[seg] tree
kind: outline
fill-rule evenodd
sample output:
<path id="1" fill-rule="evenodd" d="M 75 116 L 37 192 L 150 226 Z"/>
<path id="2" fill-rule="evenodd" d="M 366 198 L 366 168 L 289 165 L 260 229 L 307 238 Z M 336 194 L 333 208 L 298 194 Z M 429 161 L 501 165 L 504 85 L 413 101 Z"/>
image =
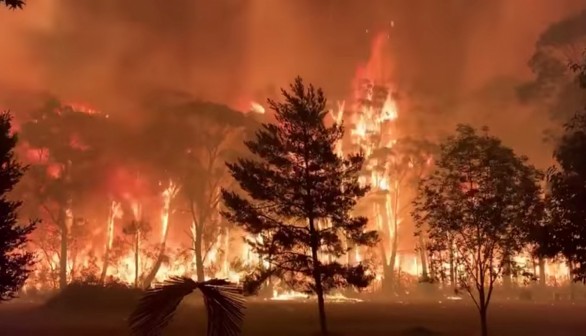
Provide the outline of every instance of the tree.
<path id="1" fill-rule="evenodd" d="M 190 215 L 192 240 L 198 281 L 205 281 L 204 263 L 209 252 L 217 241 L 218 235 L 222 234 L 219 215 L 220 187 L 225 186 L 229 177 L 223 161 L 230 159 L 236 145 L 235 141 L 241 137 L 243 126 L 250 123 L 247 117 L 242 113 L 220 104 L 193 100 L 188 96 L 172 96 L 166 93 L 148 102 L 153 113 L 144 133 L 146 148 L 157 148 L 145 152 L 144 161 L 155 167 L 157 179 L 165 181 L 172 180 L 176 185 L 178 190 L 177 195 L 173 201 L 175 210 L 184 205 Z M 147 287 L 156 274 L 161 264 L 157 262 L 144 282 Z M 163 239 L 158 261 L 160 261 L 165 252 Z"/>
<path id="2" fill-rule="evenodd" d="M 0 4 L 2 4 L 10 9 L 22 9 L 25 5 L 26 4 L 25 1 L 21 0 L 0 0 Z"/>
<path id="3" fill-rule="evenodd" d="M 248 197 L 243 197 L 233 191 L 221 190 L 226 211 L 222 215 L 257 239 L 247 239 L 252 251 L 259 255 L 266 267 L 260 265 L 245 281 L 245 290 L 254 291 L 267 279 L 274 277 L 296 290 L 316 294 L 318 303 L 321 332 L 327 334 L 324 295 L 333 288 L 352 286 L 358 288 L 365 288 L 374 277 L 365 264 L 348 265 L 337 261 L 348 252 L 344 238 L 356 245 L 373 246 L 377 241 L 377 232 L 364 230 L 368 219 L 349 215 L 358 200 L 369 188 L 359 184 L 358 180 L 364 159 L 361 153 L 342 158 L 335 153 L 335 145 L 343 135 L 343 126 L 335 124 L 329 127 L 324 124 L 326 100 L 322 91 L 310 85 L 306 87 L 301 78 L 296 78 L 289 92 L 282 90 L 285 102 L 281 103 L 269 100 L 269 105 L 275 112 L 276 123 L 263 124 L 253 140 L 244 142 L 246 146 L 258 159 L 241 159 L 227 165 L 232 176 Z"/>
<path id="4" fill-rule="evenodd" d="M 182 189 L 182 196 L 187 203 L 192 222 L 191 230 L 196 267 L 197 281 L 205 281 L 204 264 L 209 252 L 217 241 L 218 236 L 229 228 L 222 226 L 220 222 L 219 209 L 221 197 L 221 187 L 227 187 L 231 181 L 224 162 L 232 158 L 238 146 L 236 141 L 242 138 L 244 126 L 251 123 L 242 113 L 222 105 L 200 102 L 195 102 L 180 107 L 179 114 L 184 123 L 188 124 L 191 141 L 181 160 L 184 164 L 180 169 Z"/>
<path id="5" fill-rule="evenodd" d="M 75 224 L 84 222 L 81 216 L 75 213 L 76 207 L 80 206 L 89 192 L 94 192 L 104 179 L 105 169 L 104 154 L 105 148 L 117 148 L 111 144 L 118 140 L 108 127 L 108 118 L 84 107 L 63 104 L 53 99 L 48 101 L 40 108 L 32 112 L 28 121 L 22 125 L 22 138 L 28 149 L 34 151 L 38 157 L 31 164 L 31 174 L 27 174 L 32 180 L 30 194 L 52 224 L 58 227 L 60 233 L 59 264 L 59 284 L 62 290 L 68 283 L 68 268 L 74 261 L 69 252 Z"/>
<path id="6" fill-rule="evenodd" d="M 188 278 L 175 277 L 168 280 L 162 285 L 147 291 L 130 317 L 129 322 L 133 335 L 160 335 L 162 330 L 169 324 L 178 306 L 184 297 L 199 289 L 203 295 L 208 320 L 207 331 L 207 336 L 235 336 L 240 335 L 241 325 L 243 317 L 244 303 L 240 288 L 224 280 L 214 279 L 202 282 L 196 282 Z"/>
<path id="7" fill-rule="evenodd" d="M 376 190 L 367 198 L 369 204 L 374 203 L 378 208 L 376 213 L 382 213 L 379 220 L 379 232 L 383 238 L 380 243 L 383 260 L 383 290 L 390 289 L 394 291 L 396 283 L 395 267 L 398 250 L 400 230 L 399 225 L 407 214 L 410 207 L 413 194 L 409 193 L 429 169 L 432 156 L 435 151 L 435 145 L 427 141 L 408 138 L 399 138 L 393 146 L 377 148 L 367 159 L 369 174 L 375 173 L 381 178 Z M 427 278 L 427 268 L 425 258 L 422 256 L 422 276 Z M 424 238 L 421 234 L 419 244 L 424 245 Z"/>
<path id="8" fill-rule="evenodd" d="M 9 300 L 15 297 L 26 281 L 34 263 L 34 255 L 26 250 L 26 244 L 28 240 L 28 236 L 34 229 L 38 222 L 32 221 L 25 225 L 19 222 L 17 214 L 22 202 L 9 200 L 8 195 L 24 174 L 26 167 L 16 160 L 14 151 L 17 143 L 17 136 L 11 133 L 11 122 L 12 118 L 9 112 L 3 112 L 0 116 L 0 302 Z"/>
<path id="9" fill-rule="evenodd" d="M 568 121 L 564 126 L 565 131 L 558 143 L 553 155 L 557 164 L 548 171 L 547 182 L 548 182 L 547 207 L 550 221 L 542 228 L 543 232 L 540 236 L 538 253 L 543 257 L 554 257 L 561 254 L 574 266 L 572 270 L 574 280 L 586 282 L 586 210 L 583 205 L 586 200 L 586 159 L 583 154 L 586 149 L 586 108 Z M 578 72 L 580 84 L 586 90 L 586 82 L 584 82 L 586 61 L 583 65 L 575 65 L 574 69 Z"/>
<path id="10" fill-rule="evenodd" d="M 140 268 L 140 258 L 142 245 L 146 240 L 149 233 L 151 229 L 149 223 L 141 219 L 136 219 L 131 221 L 123 227 L 123 233 L 130 238 L 130 243 L 132 247 L 134 258 L 135 275 L 134 284 L 135 288 L 139 288 Z"/>
<path id="11" fill-rule="evenodd" d="M 426 234 L 437 252 L 454 253 L 459 286 L 466 290 L 474 302 L 480 314 L 482 336 L 488 335 L 487 314 L 495 282 L 513 262 L 513 257 L 521 251 L 527 242 L 531 226 L 538 221 L 541 215 L 539 182 L 540 174 L 537 170 L 526 162 L 526 158 L 516 155 L 513 150 L 501 144 L 500 140 L 484 132 L 480 133 L 470 126 L 459 125 L 455 135 L 450 137 L 440 145 L 440 152 L 435 171 L 421 182 L 414 205 L 413 215 L 419 230 L 426 224 Z"/>

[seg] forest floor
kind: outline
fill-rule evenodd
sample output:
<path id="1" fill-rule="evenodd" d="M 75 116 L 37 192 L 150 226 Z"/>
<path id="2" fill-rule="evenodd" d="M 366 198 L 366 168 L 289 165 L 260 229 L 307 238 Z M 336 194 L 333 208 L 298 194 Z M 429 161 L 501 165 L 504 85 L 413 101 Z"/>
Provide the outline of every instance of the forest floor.
<path id="1" fill-rule="evenodd" d="M 474 306 L 467 302 L 387 303 L 360 302 L 356 303 L 328 303 L 326 307 L 331 334 L 335 336 L 361 336 L 366 335 L 395 336 L 474 336 L 478 335 L 478 317 Z M 0 336 L 115 336 L 129 335 L 125 320 L 128 312 L 120 311 L 96 311 L 86 310 L 77 313 L 52 310 L 28 304 L 0 304 Z M 507 303 L 493 302 L 489 318 L 491 336 L 574 336 L 586 334 L 586 304 L 556 303 Z M 243 336 L 292 336 L 317 335 L 317 305 L 313 303 L 279 302 L 248 302 Z M 175 336 L 204 335 L 205 313 L 202 306 L 183 304 L 164 335 Z"/>

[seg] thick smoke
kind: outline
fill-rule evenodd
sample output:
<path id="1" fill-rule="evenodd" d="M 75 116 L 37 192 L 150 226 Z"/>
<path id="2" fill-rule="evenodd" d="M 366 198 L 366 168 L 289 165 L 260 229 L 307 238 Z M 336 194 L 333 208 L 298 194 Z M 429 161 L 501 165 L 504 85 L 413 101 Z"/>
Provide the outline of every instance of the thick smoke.
<path id="1" fill-rule="evenodd" d="M 140 115 L 140 103 L 157 89 L 186 92 L 195 97 L 234 105 L 251 99 L 262 100 L 298 74 L 323 87 L 333 100 L 348 96 L 356 66 L 368 56 L 370 42 L 378 31 L 387 31 L 391 42 L 390 56 L 394 65 L 394 82 L 410 107 L 401 117 L 417 119 L 417 127 L 428 132 L 425 124 L 450 126 L 457 121 L 487 124 L 509 141 L 520 145 L 522 151 L 527 150 L 529 136 L 539 139 L 539 132 L 525 137 L 510 135 L 511 126 L 531 119 L 534 127 L 543 129 L 546 118 L 536 118 L 528 111 L 512 112 L 516 106 L 515 87 L 532 76 L 528 63 L 540 35 L 551 25 L 586 8 L 586 0 L 445 0 L 420 0 L 416 1 L 386 0 L 359 1 L 345 0 L 312 1 L 308 0 L 219 0 L 213 1 L 193 0 L 148 1 L 142 0 L 32 0 L 23 12 L 0 11 L 0 51 L 0 88 L 5 94 L 17 92 L 49 92 L 65 100 L 84 101 L 110 112 L 134 118 Z"/>

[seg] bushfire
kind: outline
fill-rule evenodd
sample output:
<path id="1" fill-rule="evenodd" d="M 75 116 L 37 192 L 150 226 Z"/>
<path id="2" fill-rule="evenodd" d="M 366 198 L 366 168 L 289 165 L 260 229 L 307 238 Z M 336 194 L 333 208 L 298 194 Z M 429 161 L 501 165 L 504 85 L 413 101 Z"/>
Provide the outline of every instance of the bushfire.
<path id="1" fill-rule="evenodd" d="M 174 179 L 156 181 L 161 192 L 149 194 L 139 187 L 142 177 L 128 173 L 125 178 L 117 180 L 116 188 L 122 196 L 96 202 L 106 203 L 103 214 L 89 219 L 77 216 L 75 207 L 71 206 L 64 212 L 64 227 L 45 225 L 36 233 L 31 248 L 35 250 L 39 263 L 24 290 L 52 290 L 60 285 L 60 270 L 65 266 L 67 283 L 78 280 L 102 282 L 117 281 L 140 287 L 147 287 L 173 276 L 197 277 L 199 261 L 194 249 L 195 242 L 201 234 L 196 224 L 176 200 L 182 196 L 182 186 Z M 347 256 L 348 264 L 368 260 L 376 265 L 377 276 L 372 290 L 396 285 L 400 282 L 413 282 L 429 273 L 424 237 L 413 239 L 413 226 L 409 217 L 410 204 L 414 191 L 413 183 L 424 176 L 433 166 L 433 150 L 407 150 L 414 141 L 402 133 L 399 124 L 401 106 L 393 81 L 392 65 L 388 63 L 390 49 L 388 32 L 377 35 L 373 42 L 370 60 L 356 71 L 352 97 L 338 102 L 330 112 L 331 122 L 344 123 L 349 131 L 336 148 L 339 155 L 362 151 L 367 159 L 361 183 L 370 185 L 373 189 L 356 210 L 368 216 L 370 225 L 380 232 L 381 240 L 377 248 L 361 250 L 353 249 Z M 240 281 L 248 267 L 264 262 L 250 251 L 245 239 L 260 239 L 256 237 L 245 237 L 233 228 L 223 226 L 214 236 L 205 237 L 201 266 L 205 278 L 226 278 L 236 282 Z M 26 151 L 26 159 L 32 163 L 44 163 L 48 179 L 60 179 L 67 168 L 48 161 L 46 149 L 30 147 Z M 531 264 L 536 273 L 548 274 L 554 282 L 567 279 L 568 270 L 564 263 L 542 262 L 537 265 Z M 273 291 L 274 300 L 306 299 L 304 294 L 287 291 L 283 289 Z M 216 202 L 208 219 L 216 225 L 224 225 L 219 214 L 221 205 Z M 72 103 L 70 107 L 80 113 L 99 115 L 96 110 Z M 250 102 L 250 110 L 261 116 L 265 115 L 266 108 L 257 102 Z M 217 196 L 223 184 L 215 184 L 209 194 Z M 332 300 L 348 300 L 342 294 L 328 298 Z M 52 216 L 50 209 L 44 209 L 43 218 Z M 527 262 L 531 258 L 519 256 L 519 261 Z M 48 222 L 59 223 L 59 218 L 54 218 Z M 69 243 L 64 248 L 63 238 Z M 70 143 L 81 148 L 82 144 Z"/>

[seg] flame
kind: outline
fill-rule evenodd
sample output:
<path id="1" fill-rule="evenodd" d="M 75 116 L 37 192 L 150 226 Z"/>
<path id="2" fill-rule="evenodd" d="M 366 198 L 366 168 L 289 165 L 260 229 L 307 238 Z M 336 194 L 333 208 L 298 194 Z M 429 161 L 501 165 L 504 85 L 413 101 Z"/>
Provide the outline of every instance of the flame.
<path id="1" fill-rule="evenodd" d="M 110 210 L 110 214 L 108 218 L 107 227 L 107 245 L 108 249 L 111 249 L 113 244 L 114 236 L 114 229 L 115 219 L 121 218 L 122 214 L 121 208 L 121 204 L 119 202 L 113 201 L 112 200 Z"/>
<path id="2" fill-rule="evenodd" d="M 142 220 L 142 204 L 135 200 L 132 200 L 131 203 L 131 209 L 133 214 L 133 218 L 135 221 L 139 221 Z"/>
<path id="3" fill-rule="evenodd" d="M 163 191 L 162 195 L 163 199 L 163 206 L 161 212 L 161 243 L 165 244 L 168 234 L 169 215 L 170 209 L 170 205 L 172 200 L 176 195 L 178 191 L 178 187 L 174 182 L 170 180 L 167 188 Z"/>
<path id="4" fill-rule="evenodd" d="M 91 269 L 93 256 L 100 256 L 104 246 L 108 249 L 121 248 L 116 256 L 112 255 L 107 268 L 109 277 L 130 284 L 134 283 L 136 271 L 150 270 L 156 261 L 149 247 L 164 244 L 169 259 L 161 265 L 154 282 L 160 282 L 171 276 L 194 276 L 195 256 L 189 252 L 191 242 L 184 244 L 168 234 L 171 205 L 179 190 L 178 185 L 172 180 L 166 181 L 162 193 L 150 194 L 148 186 L 152 182 L 145 177 L 135 178 L 131 167 L 118 167 L 111 175 L 116 177 L 109 187 L 116 196 L 125 195 L 111 202 L 105 230 L 90 233 L 91 238 L 84 241 L 78 252 L 68 254 L 67 266 L 70 279 L 81 277 L 79 269 Z M 389 80 L 393 78 L 393 67 L 385 53 L 389 48 L 389 37 L 387 33 L 378 35 L 374 41 L 369 61 L 357 69 L 353 84 L 353 99 L 339 101 L 335 107 L 329 111 L 332 122 L 346 125 L 350 130 L 345 138 L 335 144 L 335 152 L 341 156 L 360 148 L 368 157 L 378 149 L 391 149 L 397 143 L 400 106 L 394 93 L 395 85 Z M 383 267 L 391 263 L 390 254 L 396 230 L 401 225 L 399 194 L 399 183 L 392 173 L 391 162 L 379 162 L 369 159 L 368 173 L 358 179 L 362 185 L 370 184 L 374 192 L 383 192 L 384 196 L 366 207 L 376 229 L 381 231 L 384 244 L 381 249 L 352 249 L 344 262 L 357 263 L 370 260 L 374 252 L 381 262 L 377 266 L 376 281 L 380 282 L 383 277 Z M 261 265 L 269 267 L 268 261 L 253 252 L 248 244 L 237 245 L 243 232 L 227 231 L 213 238 L 213 243 L 204 262 L 206 279 L 217 277 L 239 282 L 244 271 L 230 267 L 230 257 L 241 260 L 245 267 Z M 146 220 L 153 214 L 160 219 L 160 232 L 151 239 L 148 235 L 137 234 L 139 251 L 137 268 L 134 251 L 125 244 L 117 245 L 116 219 L 122 218 L 123 205 L 131 210 L 129 214 L 136 222 Z M 55 272 L 59 266 L 58 248 L 54 251 L 39 249 L 35 251 L 43 260 L 32 274 L 26 288 L 45 288 L 55 284 Z M 63 167 L 50 161 L 50 155 L 46 149 L 24 148 L 23 155 L 32 164 L 45 165 L 49 176 L 60 178 Z M 420 275 L 420 263 L 417 254 L 399 251 L 395 265 L 400 272 L 416 276 Z M 550 283 L 569 279 L 569 268 L 565 263 L 547 262 L 543 266 Z M 313 299 L 305 294 L 293 291 L 278 292 L 274 291 L 272 301 Z M 265 107 L 254 101 L 243 99 L 239 107 L 261 115 L 266 112 Z M 83 104 L 67 104 L 74 111 L 93 115 L 99 112 Z M 338 294 L 325 297 L 330 301 L 358 301 Z M 67 208 L 67 227 L 71 229 L 73 221 L 73 209 Z M 263 238 L 259 235 L 248 235 L 247 240 L 262 242 Z M 433 159 L 430 155 L 424 163 L 428 166 L 432 165 Z M 383 94 L 374 90 L 382 87 L 387 90 Z M 191 224 L 191 234 L 195 235 L 195 223 Z M 320 227 L 331 224 L 327 222 L 319 222 Z M 408 167 L 413 168 L 415 163 L 410 162 Z M 73 145 L 82 146 L 72 139 Z"/>
<path id="5" fill-rule="evenodd" d="M 250 105 L 250 111 L 259 114 L 265 114 L 265 108 L 260 104 L 256 102 L 251 102 Z"/>

